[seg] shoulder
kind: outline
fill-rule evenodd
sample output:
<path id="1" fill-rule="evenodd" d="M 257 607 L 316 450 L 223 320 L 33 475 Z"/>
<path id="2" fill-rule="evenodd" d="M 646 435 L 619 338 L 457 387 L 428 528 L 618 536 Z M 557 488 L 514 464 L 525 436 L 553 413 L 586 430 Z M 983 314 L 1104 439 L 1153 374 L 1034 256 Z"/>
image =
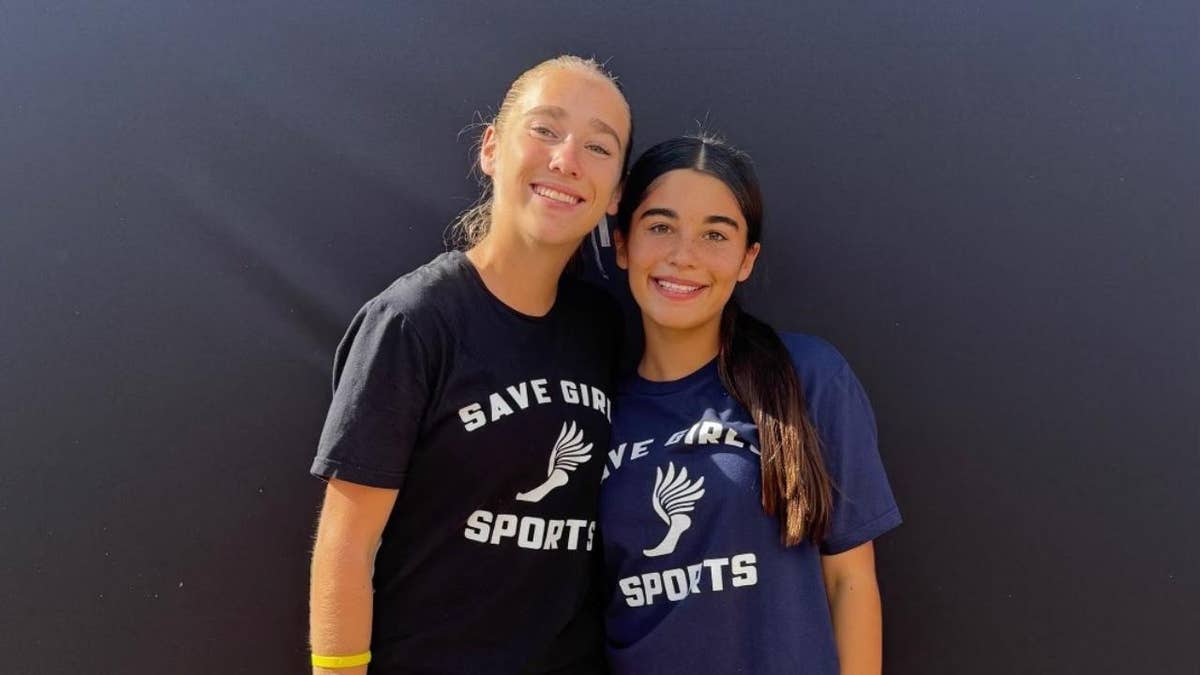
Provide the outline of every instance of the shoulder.
<path id="1" fill-rule="evenodd" d="M 571 307 L 598 312 L 617 314 L 619 310 L 615 299 L 605 290 L 587 281 L 565 275 L 560 283 L 559 291 L 565 302 Z"/>
<path id="2" fill-rule="evenodd" d="M 808 411 L 819 427 L 831 424 L 845 423 L 849 420 L 860 420 L 873 428 L 874 422 L 869 399 L 862 385 L 844 356 L 830 343 L 816 336 L 792 333 L 780 335 L 790 354 L 803 390 Z M 824 429 L 826 437 L 830 430 Z"/>
<path id="3" fill-rule="evenodd" d="M 388 320 L 404 320 L 418 326 L 435 324 L 442 314 L 464 302 L 471 282 L 463 263 L 461 252 L 454 251 L 441 254 L 425 264 L 399 277 L 380 293 L 365 303 L 360 313 L 374 318 Z"/>
<path id="4" fill-rule="evenodd" d="M 559 304 L 562 308 L 562 313 L 568 324 L 584 330 L 607 343 L 620 340 L 623 330 L 623 320 L 620 308 L 612 296 L 605 290 L 585 281 L 570 277 L 564 277 L 559 284 Z"/>
<path id="5" fill-rule="evenodd" d="M 804 382 L 822 383 L 843 378 L 850 373 L 850 367 L 846 359 L 837 348 L 823 338 L 805 333 L 788 333 L 780 332 L 779 336 L 790 355 L 796 371 Z"/>
<path id="6" fill-rule="evenodd" d="M 341 342 L 335 363 L 339 364 L 352 358 L 353 353 L 404 353 L 411 357 L 421 354 L 434 358 L 450 335 L 454 334 L 454 315 L 469 315 L 470 311 L 458 310 L 469 297 L 469 279 L 462 270 L 461 253 L 453 252 L 443 254 L 398 278 L 385 289 L 362 305 L 354 317 Z"/>

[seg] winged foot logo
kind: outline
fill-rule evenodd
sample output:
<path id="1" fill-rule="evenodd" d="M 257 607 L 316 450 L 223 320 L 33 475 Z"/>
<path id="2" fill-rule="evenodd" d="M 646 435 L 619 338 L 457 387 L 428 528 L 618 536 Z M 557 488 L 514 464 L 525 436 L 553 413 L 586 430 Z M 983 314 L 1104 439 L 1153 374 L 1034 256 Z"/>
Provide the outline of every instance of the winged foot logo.
<path id="1" fill-rule="evenodd" d="M 497 513 L 479 508 L 467 517 L 463 533 L 464 538 L 475 542 L 499 546 L 515 545 L 521 549 L 547 550 L 592 551 L 596 521 L 584 518 L 546 518 L 532 514 Z M 584 443 L 584 433 L 574 422 L 564 422 L 557 439 L 550 453 L 546 480 L 530 490 L 516 493 L 515 501 L 538 503 L 553 491 L 568 484 L 571 472 L 590 460 L 593 443 Z"/>
<path id="2" fill-rule="evenodd" d="M 535 503 L 540 501 L 552 491 L 567 484 L 569 479 L 568 473 L 573 471 L 591 458 L 592 443 L 583 444 L 583 432 L 577 428 L 574 422 L 564 422 L 558 438 L 551 452 L 545 481 L 531 490 L 517 493 L 515 500 Z"/>
<path id="3" fill-rule="evenodd" d="M 685 564 L 673 559 L 676 566 L 668 569 L 643 571 L 619 579 L 617 585 L 629 607 L 653 606 L 657 601 L 679 602 L 692 595 L 756 586 L 758 582 L 757 556 L 753 551 L 730 556 L 706 558 Z M 651 497 L 652 506 L 659 517 L 667 526 L 667 532 L 656 546 L 641 551 L 648 559 L 673 554 L 680 538 L 692 525 L 691 513 L 705 493 L 703 476 L 690 480 L 685 466 L 677 471 L 673 462 L 669 462 L 665 472 L 661 466 L 656 467 L 655 482 Z"/>
<path id="4" fill-rule="evenodd" d="M 654 547 L 642 551 L 646 557 L 656 557 L 669 554 L 674 551 L 680 537 L 691 525 L 691 518 L 686 514 L 693 511 L 696 503 L 706 493 L 703 488 L 704 476 L 694 481 L 689 481 L 686 466 L 677 473 L 671 461 L 664 475 L 661 466 L 656 467 L 656 478 L 651 500 L 654 510 L 668 527 L 668 531 L 660 543 Z"/>

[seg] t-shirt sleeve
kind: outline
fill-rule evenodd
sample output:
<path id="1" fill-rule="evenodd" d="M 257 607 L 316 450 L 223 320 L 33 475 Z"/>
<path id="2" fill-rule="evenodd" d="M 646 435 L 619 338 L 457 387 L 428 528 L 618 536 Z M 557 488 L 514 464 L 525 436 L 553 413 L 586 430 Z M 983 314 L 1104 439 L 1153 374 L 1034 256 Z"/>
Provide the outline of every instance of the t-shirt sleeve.
<path id="1" fill-rule="evenodd" d="M 363 307 L 352 322 L 336 353 L 333 377 L 333 396 L 310 473 L 326 479 L 336 478 L 369 486 L 396 489 L 402 487 L 411 455 L 419 434 L 425 410 L 429 400 L 429 356 L 411 320 L 387 302 L 376 298 Z"/>
<path id="2" fill-rule="evenodd" d="M 826 466 L 832 482 L 833 496 L 833 511 L 828 533 L 820 548 L 821 554 L 830 555 L 843 552 L 872 540 L 900 524 L 901 516 L 895 501 L 878 451 L 875 419 L 865 391 L 849 366 L 843 361 L 836 374 L 824 382 L 813 392 L 809 407 L 821 441 Z"/>

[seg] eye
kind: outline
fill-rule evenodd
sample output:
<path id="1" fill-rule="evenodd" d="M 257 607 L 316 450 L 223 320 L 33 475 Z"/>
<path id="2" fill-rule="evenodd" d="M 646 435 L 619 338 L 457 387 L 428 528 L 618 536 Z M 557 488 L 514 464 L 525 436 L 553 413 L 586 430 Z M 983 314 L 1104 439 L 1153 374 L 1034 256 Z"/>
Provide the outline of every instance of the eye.
<path id="1" fill-rule="evenodd" d="M 670 232 L 671 230 L 670 226 L 666 223 L 660 222 L 652 223 L 647 229 L 647 231 L 657 234 L 665 234 Z"/>
<path id="2" fill-rule="evenodd" d="M 707 241 L 719 242 L 728 240 L 727 236 L 720 232 L 715 230 L 711 230 L 704 233 L 702 236 Z"/>
<path id="3" fill-rule="evenodd" d="M 553 130 L 545 126 L 540 125 L 536 125 L 530 128 L 535 135 L 550 139 L 556 138 L 557 136 Z"/>
<path id="4" fill-rule="evenodd" d="M 587 146 L 589 150 L 597 153 L 607 157 L 612 155 L 612 152 L 608 150 L 605 146 L 597 144 L 591 144 Z"/>

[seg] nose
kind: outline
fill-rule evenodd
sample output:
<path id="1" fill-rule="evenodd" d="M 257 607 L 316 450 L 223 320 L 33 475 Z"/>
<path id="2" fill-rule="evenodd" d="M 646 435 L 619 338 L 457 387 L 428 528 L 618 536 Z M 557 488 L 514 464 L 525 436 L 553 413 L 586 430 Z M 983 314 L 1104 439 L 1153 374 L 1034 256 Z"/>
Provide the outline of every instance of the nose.
<path id="1" fill-rule="evenodd" d="M 673 237 L 666 258 L 666 262 L 671 265 L 676 267 L 685 268 L 694 266 L 695 262 L 695 257 L 693 247 L 693 243 L 690 238 L 677 235 Z"/>
<path id="2" fill-rule="evenodd" d="M 578 178 L 580 174 L 579 149 L 573 137 L 568 137 L 554 147 L 549 166 L 551 170 L 573 178 Z"/>

